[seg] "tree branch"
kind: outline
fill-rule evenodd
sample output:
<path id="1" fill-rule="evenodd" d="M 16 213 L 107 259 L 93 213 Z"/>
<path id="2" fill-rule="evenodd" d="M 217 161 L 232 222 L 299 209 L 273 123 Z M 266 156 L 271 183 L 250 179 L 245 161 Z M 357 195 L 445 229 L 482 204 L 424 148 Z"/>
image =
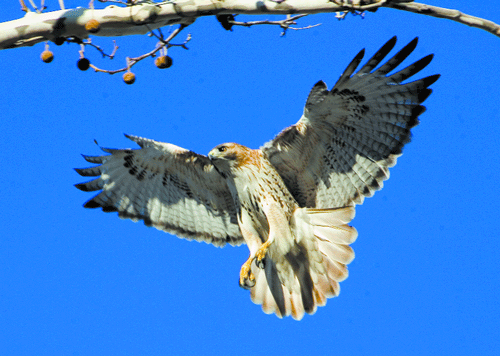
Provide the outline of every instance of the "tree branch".
<path id="1" fill-rule="evenodd" d="M 500 25 L 497 24 L 491 21 L 465 14 L 457 10 L 449 9 L 418 3 L 413 2 L 409 3 L 391 3 L 386 6 L 397 9 L 425 15 L 452 20 L 469 26 L 478 28 L 489 32 L 499 37 L 500 37 Z"/>
<path id="2" fill-rule="evenodd" d="M 161 27 L 174 24 L 188 25 L 201 16 L 238 14 L 257 15 L 289 15 L 342 12 L 374 11 L 381 7 L 385 7 L 448 19 L 482 29 L 500 37 L 500 26 L 490 21 L 464 14 L 456 10 L 451 10 L 413 2 L 409 0 L 252 0 L 187 0 L 156 2 L 145 0 L 128 1 L 126 6 L 111 5 L 101 9 L 76 8 L 42 13 L 28 10 L 23 0 L 19 0 L 26 13 L 21 19 L 0 23 L 0 49 L 14 48 L 33 45 L 37 43 L 63 37 L 87 38 L 90 32 L 84 26 L 91 20 L 96 20 L 99 24 L 99 30 L 94 35 L 111 37 L 144 34 Z"/>
<path id="3" fill-rule="evenodd" d="M 135 74 L 130 71 L 131 67 L 143 59 L 160 55 L 155 61 L 157 68 L 169 68 L 172 64 L 172 58 L 167 55 L 167 49 L 176 45 L 187 49 L 186 43 L 191 39 L 190 33 L 182 44 L 170 44 L 171 40 L 200 16 L 216 16 L 223 27 L 229 31 L 233 26 L 278 25 L 283 29 L 282 36 L 289 29 L 299 30 L 312 28 L 319 24 L 300 27 L 292 27 L 301 18 L 310 14 L 321 13 L 336 13 L 335 18 L 343 19 L 348 14 L 365 16 L 365 11 L 374 12 L 383 7 L 412 12 L 451 20 L 487 31 L 500 37 L 500 26 L 491 21 L 465 14 L 457 10 L 442 8 L 413 2 L 413 0 L 174 0 L 155 2 L 151 0 L 97 0 L 101 3 L 111 3 L 119 5 L 111 5 L 99 9 L 95 8 L 94 0 L 90 0 L 88 8 L 64 9 L 64 0 L 58 0 L 61 10 L 42 13 L 45 8 L 43 0 L 38 9 L 32 0 L 28 0 L 34 11 L 29 10 L 24 0 L 19 0 L 21 7 L 25 14 L 21 19 L 0 23 L 0 49 L 14 48 L 33 45 L 40 42 L 47 42 L 40 58 L 45 62 L 50 63 L 55 56 L 49 49 L 49 40 L 59 45 L 65 42 L 80 44 L 80 59 L 77 67 L 82 70 L 92 68 L 96 71 L 112 74 L 125 72 L 123 79 L 128 84 L 135 82 Z M 113 52 L 108 55 L 98 46 L 93 43 L 89 36 L 116 37 L 148 33 L 159 40 L 157 46 L 150 51 L 138 57 L 126 57 L 126 66 L 115 70 L 102 69 L 90 63 L 89 59 L 85 58 L 85 50 L 87 46 L 95 47 L 103 57 L 113 58 L 118 48 L 115 42 Z M 240 14 L 253 15 L 286 15 L 285 19 L 240 22 L 235 20 L 235 16 Z M 181 25 L 165 39 L 160 28 L 175 24 Z"/>

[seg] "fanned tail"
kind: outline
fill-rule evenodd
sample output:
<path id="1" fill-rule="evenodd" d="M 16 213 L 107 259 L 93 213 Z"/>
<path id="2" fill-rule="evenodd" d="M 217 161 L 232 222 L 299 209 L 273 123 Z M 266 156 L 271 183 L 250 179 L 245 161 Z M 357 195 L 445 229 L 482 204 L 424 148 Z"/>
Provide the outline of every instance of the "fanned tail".
<path id="1" fill-rule="evenodd" d="M 357 239 L 357 230 L 347 224 L 354 218 L 355 212 L 354 207 L 349 206 L 344 208 L 330 209 L 323 209 L 301 208 L 296 210 L 292 224 L 296 240 L 294 248 L 286 255 L 286 259 L 279 261 L 272 261 L 267 257 L 264 270 L 253 266 L 252 270 L 256 279 L 256 284 L 251 290 L 251 297 L 253 302 L 261 305 L 264 312 L 269 314 L 274 313 L 279 317 L 290 316 L 297 320 L 301 320 L 305 313 L 314 314 L 318 306 L 325 306 L 327 299 L 338 295 L 340 291 L 339 283 L 348 277 L 347 265 L 354 259 L 354 252 L 349 245 Z M 293 272 L 293 278 L 285 278 L 279 274 L 276 268 L 276 264 L 287 265 Z"/>

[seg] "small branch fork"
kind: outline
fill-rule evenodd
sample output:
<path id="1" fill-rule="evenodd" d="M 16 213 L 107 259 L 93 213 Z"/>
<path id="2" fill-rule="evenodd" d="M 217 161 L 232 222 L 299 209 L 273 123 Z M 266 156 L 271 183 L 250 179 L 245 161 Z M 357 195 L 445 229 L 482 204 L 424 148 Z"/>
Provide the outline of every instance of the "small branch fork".
<path id="1" fill-rule="evenodd" d="M 313 28 L 321 25 L 321 23 L 298 28 L 290 27 L 297 24 L 296 20 L 297 20 L 308 15 L 309 14 L 300 14 L 295 16 L 287 15 L 286 19 L 274 21 L 266 20 L 245 22 L 241 22 L 232 20 L 227 21 L 230 25 L 237 26 L 250 27 L 256 25 L 276 25 L 280 26 L 283 30 L 281 36 L 285 35 L 287 30 L 303 30 Z"/>
<path id="2" fill-rule="evenodd" d="M 386 6 L 386 4 L 391 2 L 393 0 L 335 0 L 330 0 L 340 6 L 346 7 L 350 10 L 347 11 L 355 12 L 372 11 L 376 11 L 379 7 Z"/>
<path id="3" fill-rule="evenodd" d="M 113 46 L 114 44 L 113 50 L 111 54 L 107 54 L 102 48 L 98 46 L 93 43 L 92 42 L 91 38 L 82 41 L 81 39 L 73 37 L 69 37 L 64 39 L 64 42 L 71 43 L 75 43 L 80 45 L 81 46 L 81 50 L 79 51 L 81 56 L 79 57 L 83 58 L 83 54 L 85 49 L 85 46 L 90 46 L 94 48 L 101 53 L 101 54 L 103 58 L 108 57 L 108 58 L 113 59 L 119 47 L 116 43 L 115 39 L 114 41 L 113 39 Z M 46 42 L 46 48 L 48 51 L 49 47 L 49 42 Z"/>
<path id="4" fill-rule="evenodd" d="M 40 0 L 40 7 L 37 7 L 34 2 L 33 0 L 28 0 L 31 6 L 32 6 L 36 13 L 42 13 L 46 8 L 45 4 L 44 6 L 45 0 Z M 21 6 L 21 10 L 25 12 L 31 12 L 31 11 L 26 5 L 24 1 L 25 0 L 19 0 Z M 64 2 L 63 0 L 59 0 L 59 4 L 60 4 L 62 10 L 64 10 Z"/>
<path id="5" fill-rule="evenodd" d="M 170 43 L 180 32 L 189 25 L 182 24 L 176 29 L 165 39 L 163 34 L 159 28 L 158 30 L 158 34 L 151 30 L 151 35 L 157 38 L 159 42 L 155 49 L 138 57 L 131 58 L 127 56 L 127 66 L 123 68 L 115 70 L 107 70 L 99 68 L 91 63 L 89 66 L 97 72 L 112 74 L 120 73 L 121 72 L 130 71 L 130 68 L 136 64 L 140 61 L 148 57 L 155 57 L 158 51 L 162 51 L 162 53 L 166 55 L 168 48 L 176 46 L 177 47 L 181 47 L 185 49 L 189 49 L 186 45 L 191 39 L 191 34 L 188 34 L 186 40 L 181 44 L 174 44 Z M 107 55 L 97 46 L 92 44 L 88 42 L 84 42 L 83 45 L 91 45 L 99 50 L 103 56 L 108 56 L 112 59 L 118 47 L 115 42 L 115 47 L 113 52 L 111 55 Z"/>
<path id="6" fill-rule="evenodd" d="M 113 45 L 114 45 L 112 53 L 108 55 L 109 54 L 106 54 L 102 48 L 92 43 L 91 38 L 87 39 L 89 40 L 83 41 L 84 42 L 80 45 L 85 46 L 90 46 L 94 48 L 101 53 L 101 54 L 103 58 L 107 57 L 111 59 L 113 59 L 115 55 L 117 50 L 118 50 L 119 46 L 117 45 L 115 40 L 113 40 Z M 82 53 L 83 56 L 83 51 L 81 51 Z"/>

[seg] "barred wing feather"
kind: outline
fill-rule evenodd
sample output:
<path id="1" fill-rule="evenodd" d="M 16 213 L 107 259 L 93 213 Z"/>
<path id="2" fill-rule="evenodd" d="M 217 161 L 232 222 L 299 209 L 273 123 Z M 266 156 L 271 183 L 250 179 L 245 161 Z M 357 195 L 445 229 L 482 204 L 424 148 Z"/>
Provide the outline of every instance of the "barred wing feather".
<path id="1" fill-rule="evenodd" d="M 189 151 L 171 144 L 159 142 L 134 136 L 126 136 L 139 145 L 141 149 L 101 149 L 111 155 L 99 156 L 83 156 L 88 162 L 101 164 L 93 167 L 75 170 L 82 176 L 93 176 L 97 178 L 89 182 L 75 185 L 83 191 L 102 191 L 83 205 L 88 208 L 101 208 L 106 212 L 118 212 L 120 217 L 135 220 L 143 220 L 145 224 L 181 237 L 203 241 L 219 246 L 229 243 L 236 246 L 244 242 L 237 223 L 236 210 L 232 197 L 225 181 L 215 169 L 208 157 Z"/>
<path id="2" fill-rule="evenodd" d="M 393 74 L 387 75 L 405 60 L 416 47 L 418 39 L 413 40 L 379 68 L 375 69 L 388 54 L 396 44 L 396 37 L 392 37 L 357 73 L 353 74 L 364 56 L 364 49 L 354 58 L 330 91 L 322 80 L 313 87 L 307 100 L 303 115 L 298 123 L 286 129 L 261 148 L 278 171 L 300 206 L 320 208 L 342 207 L 353 204 L 361 204 L 364 199 L 383 187 L 383 181 L 389 178 L 389 168 L 395 165 L 404 145 L 412 139 L 410 129 L 418 124 L 418 116 L 426 110 L 421 104 L 432 92 L 428 87 L 438 79 L 438 74 L 404 84 L 400 83 L 416 74 L 431 62 L 432 54 Z"/>

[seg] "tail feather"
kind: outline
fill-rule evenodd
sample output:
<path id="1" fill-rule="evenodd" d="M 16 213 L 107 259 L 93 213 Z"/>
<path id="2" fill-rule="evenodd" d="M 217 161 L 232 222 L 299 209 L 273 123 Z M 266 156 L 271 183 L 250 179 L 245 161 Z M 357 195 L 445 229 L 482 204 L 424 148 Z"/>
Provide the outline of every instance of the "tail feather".
<path id="1" fill-rule="evenodd" d="M 333 243 L 323 240 L 319 240 L 318 243 L 319 250 L 323 253 L 322 254 L 331 259 L 346 265 L 350 263 L 354 258 L 354 251 L 350 246 Z"/>
<path id="2" fill-rule="evenodd" d="M 323 241 L 327 241 L 333 244 L 347 245 L 352 243 L 356 240 L 357 236 L 357 231 L 352 227 L 347 225 L 337 226 L 320 226 L 316 225 L 314 228 L 314 235 L 319 239 Z"/>
<path id="3" fill-rule="evenodd" d="M 295 320 L 301 320 L 306 312 L 302 303 L 302 299 L 299 293 L 293 292 L 289 294 L 290 298 L 291 308 L 289 312 L 287 310 L 287 315 L 291 315 Z M 298 283 L 298 279 L 296 282 Z"/>
<path id="4" fill-rule="evenodd" d="M 265 263 L 265 274 L 267 282 L 271 292 L 271 295 L 276 303 L 277 310 L 281 316 L 286 315 L 285 300 L 285 296 L 283 293 L 282 283 L 279 278 L 277 269 L 275 263 L 271 259 L 266 256 Z"/>
<path id="5" fill-rule="evenodd" d="M 256 284 L 251 290 L 251 298 L 254 303 L 262 306 L 262 310 L 267 314 L 275 313 L 278 317 L 282 318 L 283 317 L 277 305 L 269 287 L 267 283 L 267 279 L 264 270 L 256 268 L 253 272 L 255 276 L 256 280 Z"/>
<path id="6" fill-rule="evenodd" d="M 328 256 L 324 255 L 324 263 L 326 264 L 326 268 L 327 274 L 329 279 L 332 280 L 339 282 L 344 281 L 348 276 L 349 275 L 348 270 L 346 265 L 336 261 L 331 260 Z"/>
<path id="7" fill-rule="evenodd" d="M 344 225 L 348 223 L 354 218 L 355 214 L 354 207 L 350 206 L 344 208 L 332 209 L 326 209 L 306 208 L 305 210 L 309 217 L 311 225 L 315 226 L 316 225 L 327 225 L 333 227 Z"/>
<path id="8" fill-rule="evenodd" d="M 302 319 L 305 313 L 305 310 L 302 298 L 300 292 L 290 291 L 286 286 L 282 285 L 281 291 L 282 295 L 275 298 L 268 283 L 265 269 L 260 269 L 255 266 L 255 270 L 253 270 L 256 280 L 256 285 L 251 290 L 251 298 L 254 303 L 262 306 L 262 310 L 267 314 L 275 314 L 280 318 L 291 316 L 295 319 L 298 320 Z M 295 277 L 294 283 L 299 284 L 298 279 Z M 275 289 L 276 294 L 277 289 Z"/>
<path id="9" fill-rule="evenodd" d="M 354 251 L 348 246 L 356 240 L 357 232 L 355 228 L 348 225 L 356 213 L 353 206 L 336 209 L 322 209 L 300 208 L 294 213 L 293 234 L 296 240 L 294 245 L 284 259 L 276 261 L 266 257 L 265 268 L 261 269 L 253 264 L 252 269 L 256 279 L 256 284 L 251 290 L 251 297 L 253 302 L 261 305 L 264 312 L 269 314 L 274 313 L 279 317 L 291 316 L 299 321 L 305 313 L 314 314 L 317 308 L 326 304 L 328 298 L 336 297 L 340 292 L 339 283 L 348 277 L 347 265 L 354 259 Z M 280 273 L 276 266 L 285 267 L 293 271 L 293 275 Z"/>

